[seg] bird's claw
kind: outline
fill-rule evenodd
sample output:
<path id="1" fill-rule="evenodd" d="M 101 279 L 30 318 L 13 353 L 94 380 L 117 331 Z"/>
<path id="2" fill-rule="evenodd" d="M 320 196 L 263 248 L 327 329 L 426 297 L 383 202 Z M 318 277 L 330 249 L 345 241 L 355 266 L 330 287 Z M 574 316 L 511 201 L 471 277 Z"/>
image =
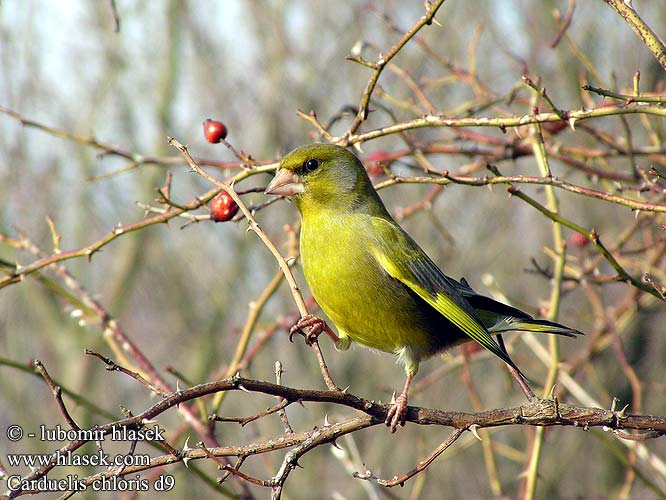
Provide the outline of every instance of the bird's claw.
<path id="1" fill-rule="evenodd" d="M 407 406 L 408 400 L 406 395 L 403 393 L 392 401 L 391 406 L 387 414 L 385 422 L 386 426 L 390 428 L 390 433 L 395 433 L 397 429 L 398 425 L 404 426 L 406 422 L 407 412 Z"/>
<path id="2" fill-rule="evenodd" d="M 309 314 L 304 316 L 290 329 L 289 336 L 290 342 L 293 342 L 293 337 L 295 334 L 299 334 L 303 336 L 307 345 L 312 345 L 317 339 L 321 333 L 326 331 L 328 328 L 325 321 L 313 315 Z"/>

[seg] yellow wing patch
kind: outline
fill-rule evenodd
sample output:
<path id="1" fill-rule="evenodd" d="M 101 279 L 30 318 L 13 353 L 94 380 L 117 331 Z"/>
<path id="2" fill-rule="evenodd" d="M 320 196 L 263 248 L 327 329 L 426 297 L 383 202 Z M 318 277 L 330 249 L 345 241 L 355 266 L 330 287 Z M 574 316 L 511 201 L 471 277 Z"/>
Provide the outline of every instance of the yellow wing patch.
<path id="1" fill-rule="evenodd" d="M 462 331 L 469 337 L 490 351 L 511 366 L 518 369 L 507 354 L 503 352 L 495 342 L 482 324 L 451 297 L 444 292 L 431 293 L 413 280 L 416 276 L 405 277 L 405 269 L 397 266 L 381 252 L 373 248 L 373 253 L 376 259 L 389 275 L 405 284 L 420 297 Z"/>

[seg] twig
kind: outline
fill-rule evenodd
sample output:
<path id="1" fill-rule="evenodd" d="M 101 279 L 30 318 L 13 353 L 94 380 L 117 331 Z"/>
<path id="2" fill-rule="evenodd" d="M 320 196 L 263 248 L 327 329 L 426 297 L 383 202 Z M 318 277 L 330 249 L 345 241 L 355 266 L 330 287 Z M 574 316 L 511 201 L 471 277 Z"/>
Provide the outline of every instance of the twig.
<path id="1" fill-rule="evenodd" d="M 310 110 L 310 113 L 306 113 L 298 109 L 297 115 L 302 118 L 311 123 L 317 130 L 321 136 L 329 142 L 333 142 L 333 137 L 328 131 L 319 121 L 315 112 Z"/>
<path id="2" fill-rule="evenodd" d="M 197 447 L 198 447 L 204 451 L 205 455 L 216 463 L 217 463 L 220 468 L 220 469 L 224 469 L 230 465 L 226 463 L 210 452 L 210 451 L 203 442 L 202 443 L 201 441 L 197 443 Z"/>
<path id="3" fill-rule="evenodd" d="M 233 475 L 237 476 L 246 481 L 257 486 L 270 487 L 274 486 L 270 480 L 261 480 L 248 475 L 242 472 L 236 468 L 228 465 L 224 465 L 221 469 Z"/>
<path id="4" fill-rule="evenodd" d="M 153 384 L 139 373 L 130 370 L 124 367 L 119 365 L 109 358 L 91 350 L 85 349 L 84 353 L 97 358 L 105 363 L 107 371 L 119 371 L 138 381 L 140 383 L 146 387 L 152 392 L 163 397 L 167 397 L 170 393 L 170 392 Z"/>
<path id="5" fill-rule="evenodd" d="M 282 282 L 284 274 L 280 269 L 274 276 L 256 301 L 253 301 L 248 304 L 248 316 L 243 328 L 240 338 L 237 343 L 235 354 L 226 371 L 225 377 L 229 377 L 235 375 L 246 352 L 253 331 L 265 304 L 271 298 Z M 212 412 L 217 414 L 223 401 L 225 393 L 221 392 L 215 395 L 212 405 Z"/>
<path id="6" fill-rule="evenodd" d="M 666 96 L 638 95 L 630 95 L 614 92 L 609 90 L 591 86 L 592 85 L 583 85 L 583 90 L 589 91 L 603 96 L 625 101 L 629 103 L 634 102 L 640 102 L 657 103 L 661 104 L 666 103 Z"/>
<path id="7" fill-rule="evenodd" d="M 451 176 L 448 172 L 444 172 L 441 177 L 395 177 L 379 183 L 374 187 L 381 189 L 391 185 L 400 184 L 434 184 L 447 185 L 452 183 L 473 186 L 491 186 L 497 184 L 529 184 L 551 186 L 584 196 L 628 207 L 634 210 L 649 212 L 666 213 L 666 204 L 645 202 L 585 187 L 562 180 L 554 176 L 547 176 L 543 177 L 518 175 L 514 176 L 479 177 L 459 176 Z"/>
<path id="8" fill-rule="evenodd" d="M 283 412 L 284 408 L 290 404 L 288 400 L 283 398 L 279 398 L 280 402 L 276 405 L 254 415 L 246 417 L 224 417 L 214 414 L 209 417 L 209 420 L 219 422 L 238 423 L 242 426 L 244 426 L 251 422 L 272 414 Z M 291 429 L 287 432 L 293 432 Z"/>
<path id="9" fill-rule="evenodd" d="M 233 183 L 228 184 L 218 180 L 200 168 L 188 152 L 186 147 L 170 136 L 167 142 L 179 150 L 192 170 L 219 188 L 221 188 L 236 202 L 248 221 L 249 229 L 255 233 L 274 256 L 291 289 L 292 296 L 302 317 L 309 316 L 308 311 L 299 288 L 292 274 L 289 266 L 282 255 L 261 228 L 254 218 L 252 214 L 245 205 L 233 188 Z M 311 342 L 311 346 L 315 353 L 324 379 L 328 387 L 332 389 L 336 387 L 331 378 L 316 338 Z"/>
<path id="10" fill-rule="evenodd" d="M 278 414 L 282 422 L 285 433 L 292 433 L 294 432 L 289 422 L 284 408 L 279 408 Z M 275 361 L 275 370 L 276 382 L 278 385 L 282 385 L 282 375 L 283 371 L 281 361 Z M 287 400 L 281 397 L 276 398 L 280 404 L 285 404 L 285 408 L 288 403 Z"/>
<path id="11" fill-rule="evenodd" d="M 538 95 L 542 97 L 547 104 L 551 111 L 555 113 L 564 121 L 568 120 L 567 114 L 560 109 L 556 107 L 548 95 L 545 87 L 540 87 L 527 75 L 523 75 L 522 80 L 525 84 L 534 90 Z M 535 110 L 535 114 L 538 114 L 538 110 Z M 539 134 L 541 133 L 539 128 Z"/>
<path id="12" fill-rule="evenodd" d="M 659 37 L 641 18 L 633 8 L 631 2 L 619 0 L 605 0 L 607 4 L 615 10 L 627 23 L 635 33 L 652 53 L 665 71 L 666 69 L 666 47 Z"/>
<path id="13" fill-rule="evenodd" d="M 371 480 L 385 487 L 404 486 L 405 482 L 424 470 L 438 457 L 447 449 L 464 433 L 466 429 L 457 428 L 445 440 L 426 457 L 424 459 L 420 460 L 416 467 L 401 476 L 388 480 L 375 477 L 370 474 L 369 475 L 361 474 L 355 474 L 354 477 L 367 480 Z"/>
<path id="14" fill-rule="evenodd" d="M 552 220 L 570 228 L 582 234 L 592 241 L 616 272 L 618 281 L 625 281 L 642 290 L 664 300 L 658 292 L 658 291 L 642 281 L 630 275 L 620 264 L 601 241 L 599 234 L 594 230 L 588 231 L 562 217 L 558 214 L 552 212 L 515 187 L 510 186 L 508 190 L 512 195 L 516 196 L 531 205 Z"/>
<path id="15" fill-rule="evenodd" d="M 359 134 L 352 134 L 340 140 L 341 145 L 348 145 L 365 142 L 377 138 L 413 129 L 435 127 L 495 127 L 501 130 L 538 123 L 558 122 L 562 120 L 560 114 L 552 112 L 540 112 L 542 113 L 518 116 L 500 117 L 472 117 L 454 118 L 437 115 L 429 115 L 372 130 Z M 640 114 L 660 116 L 666 116 L 666 107 L 647 106 L 621 107 L 611 106 L 592 109 L 562 110 L 568 118 L 571 127 L 578 121 L 601 117 L 629 114 Z"/>
<path id="16" fill-rule="evenodd" d="M 555 15 L 556 20 L 560 21 L 560 28 L 557 35 L 549 45 L 551 49 L 556 48 L 562 38 L 568 29 L 571 23 L 573 17 L 573 13 L 575 9 L 575 0 L 569 0 L 568 4 L 567 11 L 563 20 L 562 19 L 559 10 L 555 10 Z"/>
<path id="17" fill-rule="evenodd" d="M 512 366 L 507 364 L 507 368 L 514 379 L 517 383 L 524 394 L 528 401 L 532 402 L 538 399 L 523 376 L 521 374 L 516 368 Z M 500 348 L 503 352 L 507 353 L 506 349 L 502 335 L 498 335 L 497 338 Z"/>
<path id="18" fill-rule="evenodd" d="M 93 136 L 83 136 L 50 126 L 26 117 L 11 109 L 0 105 L 0 112 L 20 122 L 23 126 L 37 129 L 53 136 L 88 146 L 100 150 L 99 157 L 110 156 L 116 156 L 130 161 L 130 165 L 116 171 L 87 178 L 91 180 L 108 177 L 127 170 L 136 168 L 142 165 L 153 165 L 166 167 L 183 164 L 182 157 L 176 156 L 160 157 L 131 152 L 99 141 Z M 224 162 L 202 158 L 196 158 L 198 164 L 213 168 L 237 170 L 242 169 L 248 170 L 247 165 L 252 164 L 250 170 L 265 166 L 269 166 L 274 163 L 270 161 L 258 161 L 244 156 L 245 160 Z"/>
<path id="19" fill-rule="evenodd" d="M 70 415 L 62 398 L 62 390 L 60 386 L 56 385 L 43 364 L 40 360 L 34 360 L 34 367 L 42 376 L 51 390 L 55 398 L 61 412 L 70 428 L 77 431 L 81 429 L 80 428 Z"/>
<path id="20" fill-rule="evenodd" d="M 239 455 L 237 458 L 236 462 L 233 467 L 233 469 L 238 470 L 240 469 L 246 458 L 247 457 L 243 455 Z M 217 483 L 221 484 L 226 481 L 226 479 L 233 473 L 228 470 L 228 465 L 226 468 L 225 466 L 225 471 L 224 475 L 219 478 L 218 477 Z"/>
<path id="21" fill-rule="evenodd" d="M 308 312 L 298 286 L 288 265 L 283 257 L 258 224 L 242 200 L 238 195 L 233 188 L 233 183 L 227 183 L 220 181 L 201 169 L 191 156 L 186 147 L 172 137 L 168 137 L 168 143 L 179 150 L 192 170 L 217 187 L 223 190 L 236 202 L 248 221 L 249 226 L 249 230 L 253 231 L 259 237 L 275 258 L 278 264 L 291 288 L 292 295 L 300 313 L 304 316 L 308 314 Z"/>
<path id="22" fill-rule="evenodd" d="M 390 48 L 386 54 L 381 56 L 377 61 L 363 65 L 373 68 L 373 72 L 367 84 L 362 96 L 357 116 L 345 134 L 345 138 L 351 138 L 355 133 L 359 126 L 367 119 L 371 97 L 383 70 L 386 66 L 399 52 L 418 32 L 423 27 L 432 23 L 435 15 L 445 0 L 436 0 L 434 3 L 426 2 L 426 13 Z M 358 62 L 363 62 L 352 56 L 348 56 L 348 59 Z"/>
<path id="23" fill-rule="evenodd" d="M 62 264 L 53 264 L 54 271 L 76 295 L 90 313 L 98 318 L 104 333 L 104 338 L 119 358 L 125 358 L 124 353 L 129 353 L 141 372 L 141 377 L 149 379 L 151 385 L 155 387 L 165 395 L 174 391 L 166 382 L 147 357 L 126 333 L 117 320 L 113 318 L 100 302 L 93 297 Z M 183 416 L 185 420 L 197 433 L 202 439 L 209 439 L 211 443 L 216 444 L 215 438 L 196 416 L 188 406 L 181 406 L 177 409 Z M 38 256 L 43 254 L 40 248 L 23 234 L 19 243 L 21 247 Z M 70 394 L 70 397 L 82 398 Z"/>

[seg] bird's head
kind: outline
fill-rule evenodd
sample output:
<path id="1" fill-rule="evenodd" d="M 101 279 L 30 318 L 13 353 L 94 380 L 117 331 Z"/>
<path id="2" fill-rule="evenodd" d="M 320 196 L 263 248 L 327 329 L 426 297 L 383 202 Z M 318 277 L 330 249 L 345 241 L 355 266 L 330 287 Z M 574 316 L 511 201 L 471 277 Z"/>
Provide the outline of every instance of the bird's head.
<path id="1" fill-rule="evenodd" d="M 265 191 L 266 194 L 289 196 L 301 212 L 313 209 L 355 210 L 370 203 L 381 203 L 360 160 L 348 150 L 339 146 L 328 144 L 313 144 L 296 149 L 284 156 L 279 165 L 276 175 Z"/>

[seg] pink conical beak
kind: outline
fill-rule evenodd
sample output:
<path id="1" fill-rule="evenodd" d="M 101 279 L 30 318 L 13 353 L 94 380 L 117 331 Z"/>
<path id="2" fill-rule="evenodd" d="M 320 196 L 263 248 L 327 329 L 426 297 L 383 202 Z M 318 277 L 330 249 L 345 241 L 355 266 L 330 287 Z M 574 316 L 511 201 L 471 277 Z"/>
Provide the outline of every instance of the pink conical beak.
<path id="1" fill-rule="evenodd" d="M 297 174 L 285 169 L 279 169 L 273 179 L 267 187 L 264 194 L 276 195 L 293 196 L 304 191 L 304 186 Z"/>

